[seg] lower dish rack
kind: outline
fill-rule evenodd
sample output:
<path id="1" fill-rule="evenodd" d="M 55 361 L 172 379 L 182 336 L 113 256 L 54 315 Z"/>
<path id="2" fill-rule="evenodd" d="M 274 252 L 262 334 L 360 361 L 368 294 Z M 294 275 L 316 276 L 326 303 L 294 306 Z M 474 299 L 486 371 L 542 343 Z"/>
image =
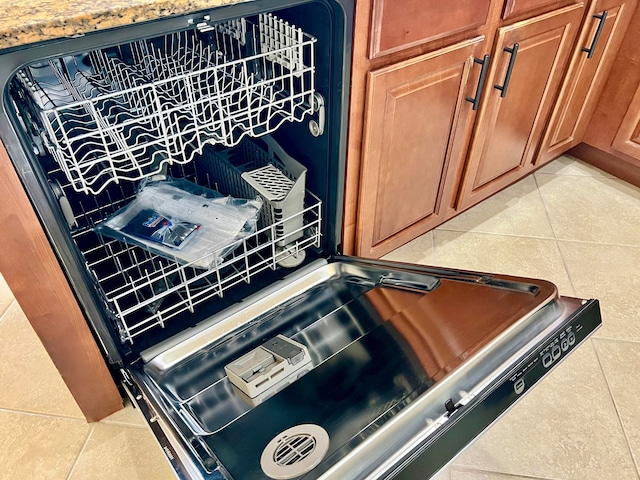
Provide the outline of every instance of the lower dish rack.
<path id="1" fill-rule="evenodd" d="M 193 312 L 198 304 L 222 296 L 232 287 L 250 283 L 255 276 L 263 271 L 298 263 L 303 260 L 307 249 L 320 247 L 321 233 L 321 201 L 313 193 L 303 190 L 302 196 L 296 196 L 289 214 L 283 217 L 281 209 L 271 208 L 268 201 L 264 204 L 257 231 L 239 240 L 235 249 L 224 257 L 219 250 L 209 254 L 219 258 L 210 269 L 197 268 L 194 262 L 183 264 L 155 254 L 140 246 L 129 244 L 97 234 L 93 228 L 135 197 L 133 184 L 113 185 L 98 197 L 75 193 L 58 167 L 49 172 L 74 212 L 81 212 L 68 221 L 72 229 L 72 236 L 84 256 L 87 268 L 110 316 L 116 325 L 122 342 L 134 342 L 135 337 L 153 328 L 164 327 L 168 321 L 185 312 Z M 234 149 L 217 150 L 209 146 L 193 163 L 172 166 L 170 172 L 173 176 L 187 179 L 227 195 L 254 199 L 256 190 L 243 180 L 242 174 L 276 164 L 281 176 L 292 175 L 275 154 L 246 138 Z"/>

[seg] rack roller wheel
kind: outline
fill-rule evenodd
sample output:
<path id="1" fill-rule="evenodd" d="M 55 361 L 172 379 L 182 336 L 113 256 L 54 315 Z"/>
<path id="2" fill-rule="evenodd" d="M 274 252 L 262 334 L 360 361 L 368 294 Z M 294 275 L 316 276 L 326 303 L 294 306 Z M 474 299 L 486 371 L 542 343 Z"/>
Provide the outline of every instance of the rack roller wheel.
<path id="1" fill-rule="evenodd" d="M 276 247 L 276 258 L 282 256 L 283 258 L 275 262 L 280 266 L 286 268 L 294 268 L 302 264 L 306 258 L 306 254 L 305 250 L 298 250 L 295 245 L 289 245 L 282 247 Z"/>

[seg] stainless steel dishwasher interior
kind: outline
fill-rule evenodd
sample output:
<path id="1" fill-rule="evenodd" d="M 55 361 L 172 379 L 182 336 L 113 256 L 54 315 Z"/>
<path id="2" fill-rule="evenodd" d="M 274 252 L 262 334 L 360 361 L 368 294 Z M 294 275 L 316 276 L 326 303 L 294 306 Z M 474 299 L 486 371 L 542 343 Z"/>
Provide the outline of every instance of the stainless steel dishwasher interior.
<path id="1" fill-rule="evenodd" d="M 319 260 L 289 281 L 274 287 L 271 293 L 240 306 L 220 318 L 212 318 L 196 332 L 143 353 L 145 362 L 139 374 L 153 395 L 175 413 L 173 420 L 185 438 L 197 438 L 238 478 L 260 478 L 261 472 L 254 460 L 271 437 L 292 424 L 319 424 L 328 431 L 331 442 L 326 469 L 376 430 L 414 404 L 422 402 L 415 425 L 420 429 L 428 418 L 437 419 L 450 395 L 452 381 L 458 390 L 474 391 L 491 372 L 557 319 L 557 291 L 548 282 L 528 283 L 441 270 L 424 271 L 376 266 L 346 260 L 329 263 Z M 224 366 L 279 333 L 308 347 L 314 368 L 283 390 L 255 404 L 231 384 L 224 371 Z M 451 302 L 451 298 L 466 298 L 465 302 Z M 499 302 L 505 306 L 498 311 L 494 307 Z M 246 437 L 240 445 L 238 435 Z"/>

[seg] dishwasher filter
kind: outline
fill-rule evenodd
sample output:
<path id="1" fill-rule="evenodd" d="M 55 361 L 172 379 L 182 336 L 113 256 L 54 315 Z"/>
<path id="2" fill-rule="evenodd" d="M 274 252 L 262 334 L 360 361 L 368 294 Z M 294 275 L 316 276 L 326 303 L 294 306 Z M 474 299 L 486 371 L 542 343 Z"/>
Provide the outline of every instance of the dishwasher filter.
<path id="1" fill-rule="evenodd" d="M 310 471 L 321 462 L 329 447 L 329 435 L 321 426 L 313 424 L 296 425 L 277 435 L 265 448 L 261 456 L 260 463 L 262 470 L 268 477 L 280 480 L 296 478 Z"/>

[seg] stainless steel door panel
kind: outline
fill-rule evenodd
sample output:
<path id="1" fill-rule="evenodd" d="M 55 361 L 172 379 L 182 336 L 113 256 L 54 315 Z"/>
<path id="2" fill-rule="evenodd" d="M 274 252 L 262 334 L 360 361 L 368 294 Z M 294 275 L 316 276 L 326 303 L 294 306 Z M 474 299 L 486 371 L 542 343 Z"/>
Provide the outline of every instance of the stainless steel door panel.
<path id="1" fill-rule="evenodd" d="M 145 353 L 145 362 L 130 367 L 141 395 L 154 405 L 163 421 L 195 457 L 204 471 L 227 470 L 236 478 L 265 478 L 258 463 L 263 447 L 278 433 L 300 423 L 319 423 L 330 435 L 330 449 L 321 464 L 308 474 L 308 478 L 359 478 L 383 476 L 450 421 L 451 414 L 471 405 L 525 356 L 547 339 L 578 306 L 559 299 L 555 287 L 549 282 L 355 259 L 339 258 L 328 262 L 322 261 L 196 328 L 192 335 L 168 342 Z M 312 357 L 313 370 L 258 405 L 233 387 L 224 373 L 224 365 L 278 334 L 288 336 L 307 347 Z M 379 458 L 361 463 L 358 459 Z"/>

